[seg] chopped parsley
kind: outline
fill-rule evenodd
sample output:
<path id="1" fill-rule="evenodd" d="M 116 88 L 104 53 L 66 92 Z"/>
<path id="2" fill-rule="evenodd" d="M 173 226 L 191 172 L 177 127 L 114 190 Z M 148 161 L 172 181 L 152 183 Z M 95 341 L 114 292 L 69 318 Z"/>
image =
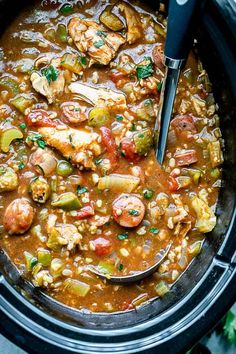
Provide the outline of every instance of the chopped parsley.
<path id="1" fill-rule="evenodd" d="M 154 228 L 150 228 L 149 231 L 149 232 L 154 234 L 158 234 L 160 230 L 158 228 L 152 227 Z"/>
<path id="2" fill-rule="evenodd" d="M 117 237 L 120 241 L 124 240 L 128 238 L 128 233 L 121 233 L 123 234 L 118 234 Z"/>
<path id="3" fill-rule="evenodd" d="M 36 142 L 39 147 L 43 149 L 45 148 L 46 144 L 46 142 L 42 139 L 42 135 L 38 133 L 33 133 L 29 135 L 27 139 L 33 142 Z"/>
<path id="4" fill-rule="evenodd" d="M 37 144 L 41 149 L 45 149 L 46 143 L 44 140 L 39 139 L 38 141 L 37 139 Z"/>
<path id="5" fill-rule="evenodd" d="M 129 130 L 130 131 L 136 131 L 136 127 L 134 123 L 132 123 L 132 125 Z"/>
<path id="6" fill-rule="evenodd" d="M 138 65 L 137 65 L 136 69 L 136 73 L 138 80 L 139 80 L 150 77 L 153 73 L 154 71 L 153 66 L 153 62 L 151 58 L 152 57 L 145 57 L 143 62 Z"/>
<path id="7" fill-rule="evenodd" d="M 124 267 L 124 265 L 120 263 L 118 269 L 120 271 L 122 271 Z"/>
<path id="8" fill-rule="evenodd" d="M 49 84 L 53 81 L 55 81 L 58 77 L 59 73 L 51 64 L 49 67 L 45 68 L 42 69 L 41 72 L 46 78 Z"/>
<path id="9" fill-rule="evenodd" d="M 25 127 L 27 127 L 25 123 L 21 123 L 19 126 L 21 130 L 22 129 L 23 130 L 27 128 Z"/>
<path id="10" fill-rule="evenodd" d="M 97 41 L 96 41 L 93 43 L 96 48 L 98 48 L 102 47 L 105 43 L 102 39 Z"/>
<path id="11" fill-rule="evenodd" d="M 25 166 L 23 162 L 21 162 L 20 164 L 19 162 L 18 169 L 18 170 L 22 170 Z"/>
<path id="12" fill-rule="evenodd" d="M 119 115 L 116 115 L 116 120 L 119 121 L 123 121 L 123 116 Z"/>
<path id="13" fill-rule="evenodd" d="M 59 9 L 61 10 L 59 10 L 61 14 L 66 15 L 71 14 L 73 11 L 73 7 L 69 4 L 65 4 Z"/>
<path id="14" fill-rule="evenodd" d="M 151 199 L 153 197 L 154 193 L 155 192 L 151 189 L 149 188 L 147 188 L 143 190 L 143 195 L 145 199 Z"/>
<path id="15" fill-rule="evenodd" d="M 80 56 L 80 63 L 84 66 L 88 65 L 87 64 L 87 58 L 84 56 Z"/>
<path id="16" fill-rule="evenodd" d="M 103 37 L 107 37 L 107 33 L 103 31 L 98 30 L 96 33 L 98 36 Z"/>
<path id="17" fill-rule="evenodd" d="M 103 159 L 101 158 L 99 159 L 95 159 L 94 162 L 96 166 L 97 166 L 102 163 Z"/>
<path id="18" fill-rule="evenodd" d="M 139 215 L 139 211 L 132 209 L 131 209 L 127 212 L 131 215 L 134 216 L 138 216 Z"/>
<path id="19" fill-rule="evenodd" d="M 80 184 L 77 188 L 77 193 L 79 194 L 83 194 L 87 192 L 88 192 L 88 188 L 86 187 L 81 187 Z"/>
<path id="20" fill-rule="evenodd" d="M 162 81 L 158 83 L 157 86 L 157 90 L 160 92 L 162 88 Z"/>

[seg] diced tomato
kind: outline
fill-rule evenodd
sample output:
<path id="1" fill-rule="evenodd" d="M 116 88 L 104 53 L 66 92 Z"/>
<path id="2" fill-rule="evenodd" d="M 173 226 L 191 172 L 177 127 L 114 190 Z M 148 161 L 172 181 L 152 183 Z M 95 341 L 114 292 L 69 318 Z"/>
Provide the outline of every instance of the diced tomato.
<path id="1" fill-rule="evenodd" d="M 123 138 L 120 144 L 121 153 L 123 157 L 132 162 L 138 162 L 141 158 L 141 156 L 137 154 L 135 147 L 135 146 L 134 142 L 132 138 L 126 137 L 127 138 Z"/>
<path id="2" fill-rule="evenodd" d="M 177 191 L 179 186 L 178 185 L 177 181 L 174 177 L 170 176 L 169 175 L 168 182 L 169 190 L 170 192 L 174 192 Z"/>
<path id="3" fill-rule="evenodd" d="M 82 220 L 95 215 L 95 214 L 94 210 L 92 206 L 89 205 L 84 207 L 78 211 L 76 216 L 74 216 L 74 219 L 78 220 Z"/>
<path id="4" fill-rule="evenodd" d="M 106 127 L 101 127 L 100 129 L 102 138 L 102 142 L 106 149 L 108 154 L 108 157 L 113 167 L 117 165 L 118 161 L 118 153 L 117 148 L 114 137 L 113 138 L 112 133 L 110 129 Z"/>
<path id="5" fill-rule="evenodd" d="M 95 248 L 95 253 L 99 256 L 104 256 L 110 253 L 111 249 L 111 242 L 108 240 L 102 237 L 100 237 L 92 241 L 93 244 Z"/>
<path id="6" fill-rule="evenodd" d="M 192 164 L 197 162 L 198 160 L 196 150 L 189 150 L 182 152 L 178 153 L 174 154 L 176 155 L 174 156 L 177 164 L 177 166 L 184 166 Z"/>
<path id="7" fill-rule="evenodd" d="M 171 126 L 181 131 L 189 131 L 193 133 L 197 133 L 197 131 L 193 118 L 189 115 L 177 115 L 171 122 Z"/>
<path id="8" fill-rule="evenodd" d="M 25 123 L 26 123 L 28 127 L 33 127 L 37 128 L 44 127 L 57 127 L 59 123 L 56 121 L 51 119 L 48 112 L 42 109 L 38 109 L 36 110 L 32 110 L 29 114 L 25 116 Z"/>

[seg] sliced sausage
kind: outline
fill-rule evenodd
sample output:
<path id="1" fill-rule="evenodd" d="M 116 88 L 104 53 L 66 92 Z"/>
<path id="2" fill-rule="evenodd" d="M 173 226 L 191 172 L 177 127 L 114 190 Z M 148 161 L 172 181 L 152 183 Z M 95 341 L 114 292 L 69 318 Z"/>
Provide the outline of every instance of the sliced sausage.
<path id="1" fill-rule="evenodd" d="M 27 198 L 18 198 L 20 199 L 16 199 L 10 203 L 6 209 L 3 220 L 3 224 L 6 230 L 9 234 L 22 234 L 26 232 L 30 227 L 33 221 L 34 215 L 34 210 Z"/>
<path id="2" fill-rule="evenodd" d="M 110 253 L 111 249 L 111 242 L 108 240 L 102 237 L 100 237 L 96 239 L 91 241 L 92 246 L 93 245 L 95 252 L 98 256 L 104 256 Z"/>
<path id="3" fill-rule="evenodd" d="M 195 125 L 194 122 L 193 118 L 189 115 L 178 115 L 171 121 L 171 125 L 172 127 L 182 131 L 188 131 L 194 133 L 194 134 L 197 133 L 197 130 Z"/>
<path id="4" fill-rule="evenodd" d="M 174 157 L 176 161 L 177 166 L 184 166 L 192 164 L 197 162 L 198 161 L 197 154 L 195 150 L 189 150 L 181 152 L 175 154 Z"/>
<path id="5" fill-rule="evenodd" d="M 130 194 L 123 194 L 115 200 L 112 205 L 112 210 L 113 216 L 117 223 L 124 227 L 129 227 L 129 228 L 138 226 L 141 222 L 144 216 L 145 212 L 145 207 L 143 203 L 137 196 Z"/>
<path id="6" fill-rule="evenodd" d="M 25 116 L 25 121 L 28 127 L 32 127 L 36 128 L 43 127 L 57 127 L 59 124 L 59 122 L 50 118 L 50 113 L 42 109 L 34 109 L 36 110 L 32 110 L 29 114 Z"/>
<path id="7" fill-rule="evenodd" d="M 64 119 L 65 123 L 77 124 L 87 120 L 87 118 L 85 114 L 81 112 L 81 108 L 78 102 L 64 102 L 61 106 L 62 111 L 64 116 Z"/>

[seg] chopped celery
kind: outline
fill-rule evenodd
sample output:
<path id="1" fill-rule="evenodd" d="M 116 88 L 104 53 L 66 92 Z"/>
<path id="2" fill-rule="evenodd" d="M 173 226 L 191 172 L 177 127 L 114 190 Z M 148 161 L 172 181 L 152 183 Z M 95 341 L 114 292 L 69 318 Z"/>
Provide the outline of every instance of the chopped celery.
<path id="1" fill-rule="evenodd" d="M 51 179 L 51 191 L 55 193 L 57 190 L 57 177 L 55 176 L 54 175 Z"/>
<path id="2" fill-rule="evenodd" d="M 18 177 L 14 170 L 6 165 L 2 165 L 1 163 L 0 168 L 0 192 L 6 192 L 15 190 L 18 186 Z"/>
<path id="3" fill-rule="evenodd" d="M 37 224 L 39 225 L 35 225 L 32 229 L 31 227 L 31 233 L 33 236 L 38 238 L 41 242 L 45 242 L 45 236 L 42 234 L 41 225 Z M 41 215 L 39 215 L 40 220 L 42 221 L 45 219 L 41 219 Z"/>
<path id="4" fill-rule="evenodd" d="M 192 199 L 192 206 L 195 211 L 197 215 L 197 218 L 195 226 L 201 232 L 206 233 L 212 231 L 216 224 L 216 217 L 211 209 L 206 202 L 196 196 Z"/>
<path id="5" fill-rule="evenodd" d="M 165 295 L 168 291 L 169 293 L 169 289 L 168 284 L 163 281 L 160 281 L 156 286 L 155 288 L 157 295 L 161 297 Z"/>
<path id="6" fill-rule="evenodd" d="M 80 56 L 76 54 L 70 53 L 65 53 L 63 57 L 61 62 L 61 66 L 64 68 L 77 74 L 79 74 L 82 72 L 83 66 L 80 59 Z"/>
<path id="7" fill-rule="evenodd" d="M 20 90 L 19 87 L 18 83 L 13 79 L 11 77 L 5 76 L 0 78 L 0 88 L 1 86 L 2 90 L 6 90 L 14 96 L 18 94 Z"/>
<path id="8" fill-rule="evenodd" d="M 148 122 L 153 122 L 155 118 L 156 114 L 154 108 L 153 100 L 151 99 L 146 99 L 145 101 L 141 103 L 140 107 L 138 108 L 136 112 L 138 117 L 140 120 L 144 120 Z"/>
<path id="9" fill-rule="evenodd" d="M 197 241 L 195 242 L 189 246 L 189 253 L 193 255 L 193 256 L 197 256 L 200 252 L 202 247 L 202 243 L 201 241 Z"/>
<path id="10" fill-rule="evenodd" d="M 53 259 L 52 259 L 50 267 L 50 272 L 54 278 L 56 278 L 60 276 L 61 276 L 62 271 L 64 266 L 64 262 L 60 259 L 59 258 L 55 258 Z"/>
<path id="11" fill-rule="evenodd" d="M 107 261 L 100 261 L 98 264 L 98 271 L 104 274 L 114 274 L 115 270 L 115 269 L 114 265 L 110 263 Z"/>
<path id="12" fill-rule="evenodd" d="M 110 189 L 111 191 L 118 192 L 125 192 L 130 193 L 134 191 L 140 183 L 140 179 L 141 178 L 130 175 L 115 174 L 111 174 L 111 175 L 99 178 L 98 187 L 99 190 Z"/>
<path id="13" fill-rule="evenodd" d="M 143 155 L 147 154 L 150 150 L 153 144 L 153 140 L 152 133 L 150 129 L 144 129 L 135 133 L 134 133 L 133 137 L 136 150 L 138 154 Z"/>
<path id="14" fill-rule="evenodd" d="M 123 22 L 119 19 L 120 18 L 111 12 L 113 7 L 114 6 L 107 6 L 100 16 L 99 19 L 102 24 L 108 28 L 113 31 L 121 31 L 124 27 L 124 25 Z M 106 33 L 105 31 L 104 33 Z"/>
<path id="15" fill-rule="evenodd" d="M 61 42 L 67 42 L 67 38 L 68 38 L 66 26 L 62 24 L 59 24 L 56 31 L 56 34 L 58 38 Z"/>
<path id="16" fill-rule="evenodd" d="M 52 201 L 51 205 L 54 207 L 59 208 L 61 208 L 65 210 L 73 210 L 78 209 L 82 207 L 82 204 L 78 197 L 73 193 L 71 192 L 67 192 L 57 196 L 57 198 L 56 199 Z"/>
<path id="17" fill-rule="evenodd" d="M 188 188 L 186 187 L 190 186 L 191 182 L 191 178 L 188 176 L 180 176 L 176 178 L 178 185 L 178 189 L 184 188 Z"/>
<path id="18" fill-rule="evenodd" d="M 97 107 L 99 108 L 94 108 L 89 112 L 88 125 L 94 127 L 99 127 L 106 126 L 109 122 L 111 118 L 110 115 L 109 110 L 106 108 L 101 108 Z"/>
<path id="19" fill-rule="evenodd" d="M 183 73 L 183 74 L 185 78 L 188 83 L 193 84 L 193 75 L 192 70 L 193 69 L 190 68 L 186 69 Z"/>
<path id="20" fill-rule="evenodd" d="M 37 253 L 38 262 L 40 263 L 44 266 L 49 266 L 51 262 L 51 254 L 49 250 L 43 249 L 39 249 Z"/>
<path id="21" fill-rule="evenodd" d="M 216 179 L 219 179 L 221 174 L 219 168 L 215 167 L 217 168 L 212 169 L 210 173 L 212 175 L 210 176 Z"/>
<path id="22" fill-rule="evenodd" d="M 13 140 L 17 139 L 21 139 L 23 138 L 23 134 L 19 129 L 15 127 L 12 127 L 8 129 L 1 132 L 0 137 L 0 149 L 4 152 L 8 152 L 11 144 Z"/>
<path id="23" fill-rule="evenodd" d="M 36 264 L 38 263 L 38 259 L 35 257 L 30 253 L 26 251 L 24 253 L 25 263 L 26 261 L 26 267 L 27 271 L 31 271 Z"/>
<path id="24" fill-rule="evenodd" d="M 207 147 L 210 155 L 211 164 L 213 168 L 218 166 L 223 163 L 223 157 L 221 149 L 220 142 L 218 141 L 214 141 L 216 142 L 210 142 Z"/>
<path id="25" fill-rule="evenodd" d="M 132 305 L 136 307 L 140 306 L 140 305 L 148 299 L 148 294 L 146 293 L 142 293 L 144 294 L 140 294 L 139 296 L 132 300 Z"/>
<path id="26" fill-rule="evenodd" d="M 47 247 L 51 249 L 56 250 L 59 248 L 59 241 L 58 243 L 59 232 L 55 229 L 57 228 L 52 228 L 52 230 L 50 232 L 47 243 L 46 242 Z"/>
<path id="27" fill-rule="evenodd" d="M 70 293 L 78 296 L 85 297 L 88 293 L 90 290 L 90 285 L 75 279 L 74 279 L 69 278 L 65 280 L 64 285 L 66 290 Z"/>
<path id="28" fill-rule="evenodd" d="M 155 32 L 163 37 L 165 37 L 165 30 L 163 25 L 159 23 L 155 23 L 154 26 L 154 28 Z"/>
<path id="29" fill-rule="evenodd" d="M 34 102 L 34 100 L 33 98 L 23 94 L 19 94 L 21 95 L 18 95 L 12 99 L 10 101 L 11 104 L 23 114 L 24 114 L 26 109 L 31 106 Z"/>

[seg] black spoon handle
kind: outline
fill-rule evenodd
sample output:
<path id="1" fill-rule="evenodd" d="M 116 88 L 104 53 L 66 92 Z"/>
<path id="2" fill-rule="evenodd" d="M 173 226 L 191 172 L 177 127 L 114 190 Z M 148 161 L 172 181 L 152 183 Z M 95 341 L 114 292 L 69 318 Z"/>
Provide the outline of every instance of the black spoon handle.
<path id="1" fill-rule="evenodd" d="M 193 36 L 193 28 L 197 17 L 196 13 L 198 12 L 197 10 L 203 2 L 203 0 L 169 0 L 168 24 L 167 29 L 167 35 L 165 49 L 164 53 L 165 57 L 177 60 L 182 60 L 186 59 L 192 44 Z"/>

